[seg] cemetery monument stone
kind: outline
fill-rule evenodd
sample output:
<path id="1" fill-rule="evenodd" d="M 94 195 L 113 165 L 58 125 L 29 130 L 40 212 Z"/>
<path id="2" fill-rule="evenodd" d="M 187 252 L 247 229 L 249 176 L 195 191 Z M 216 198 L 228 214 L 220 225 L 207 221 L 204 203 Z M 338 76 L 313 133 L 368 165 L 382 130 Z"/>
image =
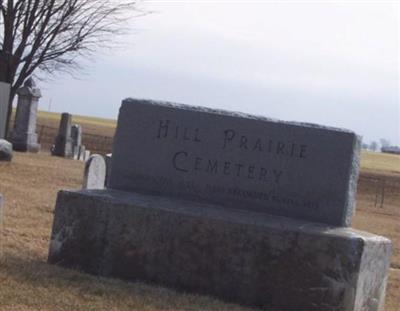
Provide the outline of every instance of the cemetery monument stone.
<path id="1" fill-rule="evenodd" d="M 73 153 L 72 146 L 73 141 L 71 137 L 71 122 L 72 116 L 68 113 L 62 113 L 59 128 L 58 134 L 55 140 L 54 150 L 53 148 L 52 154 L 57 156 L 69 158 L 73 157 Z"/>
<path id="2" fill-rule="evenodd" d="M 134 280 L 139 279 L 188 291 L 216 296 L 231 301 L 283 311 L 299 310 L 316 311 L 383 311 L 385 291 L 391 254 L 391 242 L 385 238 L 349 228 L 353 212 L 359 166 L 360 138 L 350 131 L 307 124 L 278 121 L 244 114 L 144 100 L 126 99 L 121 106 L 112 157 L 112 168 L 107 190 L 60 191 L 57 200 L 49 253 L 49 262 L 99 275 Z"/>
<path id="3" fill-rule="evenodd" d="M 104 189 L 106 174 L 106 164 L 104 158 L 98 154 L 94 154 L 89 157 L 85 164 L 84 177 L 83 185 L 83 189 Z"/>
<path id="4" fill-rule="evenodd" d="M 24 86 L 17 90 L 18 99 L 17 106 L 16 116 L 11 138 L 14 150 L 21 151 L 37 152 L 41 149 L 38 143 L 38 138 L 36 130 L 38 103 L 41 94 L 40 89 L 37 88 L 34 79 L 30 78 L 25 81 Z"/>

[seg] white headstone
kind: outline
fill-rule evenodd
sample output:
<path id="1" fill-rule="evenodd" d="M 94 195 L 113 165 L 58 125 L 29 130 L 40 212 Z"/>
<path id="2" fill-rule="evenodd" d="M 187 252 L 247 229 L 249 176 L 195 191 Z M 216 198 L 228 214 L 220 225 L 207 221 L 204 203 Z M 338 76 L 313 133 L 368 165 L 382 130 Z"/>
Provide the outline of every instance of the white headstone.
<path id="1" fill-rule="evenodd" d="M 106 164 L 103 156 L 96 154 L 90 156 L 85 165 L 84 179 L 83 184 L 83 189 L 104 189 L 105 184 L 106 172 Z"/>
<path id="2" fill-rule="evenodd" d="M 88 161 L 89 158 L 91 154 L 90 150 L 85 150 L 84 155 L 83 161 L 85 162 Z"/>
<path id="3" fill-rule="evenodd" d="M 78 154 L 78 160 L 79 160 L 84 162 L 85 160 L 86 150 L 84 145 L 80 145 L 79 147 Z"/>

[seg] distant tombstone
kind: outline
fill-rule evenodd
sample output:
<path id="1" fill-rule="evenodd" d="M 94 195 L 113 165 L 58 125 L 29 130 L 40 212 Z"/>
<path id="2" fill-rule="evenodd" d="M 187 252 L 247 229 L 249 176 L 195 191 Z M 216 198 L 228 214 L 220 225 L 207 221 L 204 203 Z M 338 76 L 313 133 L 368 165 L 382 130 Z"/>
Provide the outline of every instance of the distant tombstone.
<path id="1" fill-rule="evenodd" d="M 85 150 L 84 155 L 83 161 L 85 162 L 88 161 L 89 157 L 90 159 L 91 151 L 89 150 Z"/>
<path id="2" fill-rule="evenodd" d="M 77 160 L 79 159 L 79 154 L 81 145 L 82 137 L 82 129 L 80 125 L 76 124 L 73 124 L 71 128 L 72 149 L 74 159 Z"/>
<path id="3" fill-rule="evenodd" d="M 106 164 L 103 156 L 96 154 L 90 156 L 85 165 L 84 178 L 83 185 L 83 189 L 104 189 L 106 174 Z"/>
<path id="4" fill-rule="evenodd" d="M 81 145 L 82 137 L 82 129 L 80 125 L 78 124 L 73 124 L 71 128 L 71 134 L 72 142 L 74 146 L 79 146 Z"/>
<path id="5" fill-rule="evenodd" d="M 0 139 L 0 161 L 11 161 L 13 156 L 13 148 L 11 143 L 3 139 Z"/>
<path id="6" fill-rule="evenodd" d="M 84 163 L 85 159 L 86 149 L 84 145 L 80 145 L 78 151 L 78 155 L 77 160 L 83 161 Z"/>
<path id="7" fill-rule="evenodd" d="M 24 86 L 17 90 L 18 99 L 16 116 L 13 130 L 11 138 L 14 150 L 21 151 L 38 152 L 40 148 L 36 131 L 38 101 L 41 96 L 41 91 L 37 88 L 34 79 L 30 78 L 25 81 Z"/>
<path id="8" fill-rule="evenodd" d="M 62 113 L 59 128 L 58 134 L 56 138 L 54 148 L 52 153 L 53 155 L 62 157 L 71 158 L 73 155 L 72 151 L 71 124 L 72 115 L 68 113 Z"/>
<path id="9" fill-rule="evenodd" d="M 8 112 L 9 99 L 10 91 L 10 84 L 4 82 L 0 82 L 0 139 L 5 137 L 6 128 L 6 124 Z"/>

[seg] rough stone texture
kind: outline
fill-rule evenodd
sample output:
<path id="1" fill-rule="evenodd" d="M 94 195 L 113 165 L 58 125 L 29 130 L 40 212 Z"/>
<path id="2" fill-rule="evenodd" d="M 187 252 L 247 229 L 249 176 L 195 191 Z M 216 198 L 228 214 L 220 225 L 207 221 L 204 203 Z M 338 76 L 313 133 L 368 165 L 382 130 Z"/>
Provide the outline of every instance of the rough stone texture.
<path id="1" fill-rule="evenodd" d="M 83 186 L 83 189 L 104 189 L 105 185 L 106 171 L 106 164 L 103 156 L 96 154 L 90 156 L 90 158 L 86 161 L 85 166 Z"/>
<path id="2" fill-rule="evenodd" d="M 0 161 L 11 161 L 13 156 L 13 147 L 11 143 L 3 139 L 0 139 Z"/>
<path id="3" fill-rule="evenodd" d="M 55 142 L 54 148 L 52 154 L 56 156 L 64 157 L 69 158 L 73 157 L 73 153 L 71 133 L 71 121 L 72 117 L 70 114 L 66 113 L 62 113 L 60 122 L 59 131 L 57 136 Z"/>
<path id="4" fill-rule="evenodd" d="M 8 112 L 9 99 L 10 89 L 10 84 L 3 82 L 0 81 L 0 139 L 6 138 L 5 137 L 6 127 L 6 123 Z"/>
<path id="5" fill-rule="evenodd" d="M 123 100 L 119 115 L 118 125 L 114 142 L 111 173 L 109 187 L 113 189 L 182 198 L 213 203 L 230 207 L 262 212 L 335 225 L 346 226 L 350 225 L 355 203 L 355 195 L 359 166 L 360 139 L 354 133 L 346 130 L 299 123 L 278 121 L 249 115 L 174 104 L 131 99 Z"/>
<path id="6" fill-rule="evenodd" d="M 49 262 L 99 275 L 116 277 L 132 280 L 138 279 L 157 283 L 188 291 L 213 295 L 227 300 L 284 311 L 382 311 L 392 243 L 385 238 L 343 227 L 332 227 L 255 212 L 212 206 L 207 204 L 110 190 L 87 190 L 74 192 L 63 191 L 58 194 L 49 255 Z"/>
<path id="7" fill-rule="evenodd" d="M 30 78 L 25 81 L 24 86 L 17 90 L 18 99 L 16 116 L 11 138 L 14 150 L 26 152 L 38 152 L 40 149 L 40 144 L 38 144 L 38 137 L 36 132 L 37 114 L 39 98 L 41 97 L 40 89 L 37 88 L 34 79 Z"/>

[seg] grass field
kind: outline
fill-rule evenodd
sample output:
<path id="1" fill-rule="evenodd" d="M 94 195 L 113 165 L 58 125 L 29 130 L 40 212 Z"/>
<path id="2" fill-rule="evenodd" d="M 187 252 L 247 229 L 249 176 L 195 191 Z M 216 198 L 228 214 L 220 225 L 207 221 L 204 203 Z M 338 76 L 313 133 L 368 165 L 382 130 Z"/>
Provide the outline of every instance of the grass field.
<path id="1" fill-rule="evenodd" d="M 86 133 L 94 135 L 99 135 L 104 136 L 113 137 L 116 127 L 116 120 L 100 118 L 74 115 L 72 117 L 72 124 L 80 124 L 82 127 L 83 133 Z M 60 114 L 56 113 L 43 111 L 38 111 L 38 117 L 37 122 L 39 125 L 43 125 L 58 129 L 60 120 Z"/>
<path id="2" fill-rule="evenodd" d="M 388 175 L 400 176 L 400 155 L 380 153 L 367 151 L 363 151 L 362 154 L 361 169 L 366 172 Z"/>
<path id="3" fill-rule="evenodd" d="M 255 310 L 236 305 L 224 303 L 208 297 L 178 293 L 172 290 L 139 283 L 129 283 L 118 280 L 100 278 L 50 265 L 46 263 L 55 199 L 59 189 L 77 189 L 81 186 L 83 174 L 83 166 L 81 162 L 52 157 L 48 153 L 32 154 L 16 153 L 12 163 L 0 163 L 0 191 L 5 197 L 6 201 L 2 231 L 0 235 L 1 254 L 0 269 L 0 310 L 147 310 L 151 311 L 180 310 Z M 400 177 L 399 156 L 370 153 L 362 153 L 362 174 L 371 177 L 388 179 L 394 185 L 391 191 L 387 190 L 384 208 L 376 208 L 372 202 L 376 192 L 373 184 L 359 184 L 359 191 L 357 197 L 358 205 L 353 224 L 355 228 L 386 236 L 392 239 L 394 247 L 389 282 L 386 299 L 386 311 L 399 311 L 400 301 L 400 186 Z M 98 133 L 105 133 L 107 128 L 112 132 L 114 121 L 81 117 L 84 128 L 89 128 Z M 41 113 L 40 118 L 46 122 L 54 122 L 58 125 L 59 119 Z"/>
<path id="4" fill-rule="evenodd" d="M 92 125 L 102 127 L 108 127 L 115 128 L 116 126 L 116 120 L 110 119 L 101 118 L 84 116 L 77 115 L 73 115 L 73 122 L 76 123 L 80 124 L 81 123 L 85 125 Z M 41 120 L 53 121 L 56 124 L 58 124 L 60 119 L 60 114 L 58 113 L 49 112 L 45 111 L 39 111 L 38 114 L 38 119 Z"/>

